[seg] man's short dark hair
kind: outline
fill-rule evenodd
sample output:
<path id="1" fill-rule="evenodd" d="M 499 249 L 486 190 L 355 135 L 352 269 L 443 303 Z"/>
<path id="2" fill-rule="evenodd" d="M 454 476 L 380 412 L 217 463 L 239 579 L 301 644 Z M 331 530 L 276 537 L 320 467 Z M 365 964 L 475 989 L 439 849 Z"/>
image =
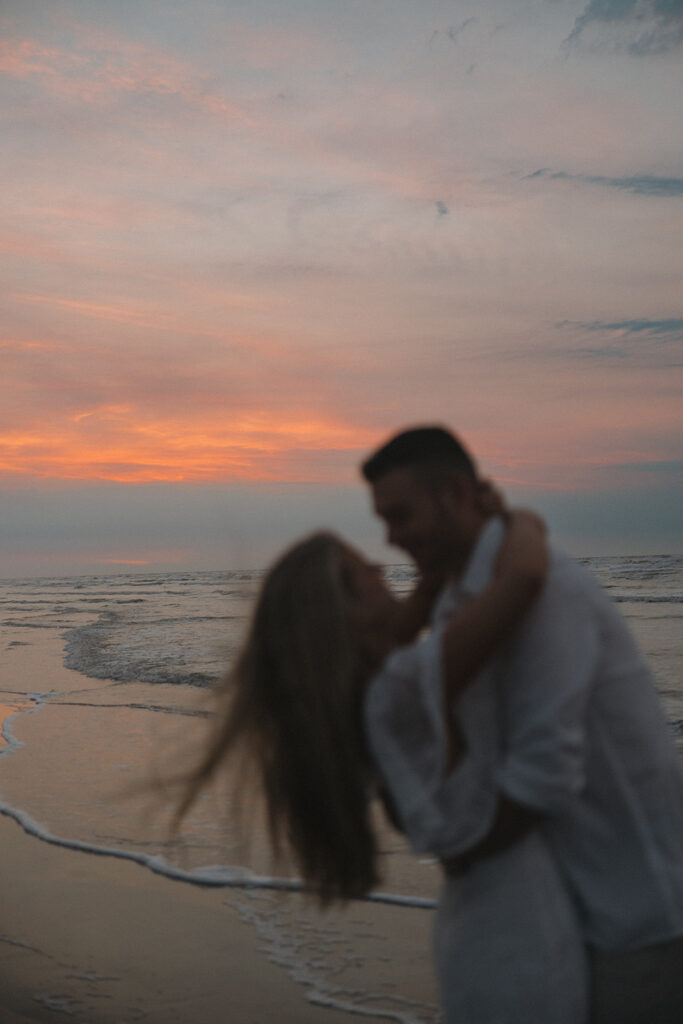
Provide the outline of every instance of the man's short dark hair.
<path id="1" fill-rule="evenodd" d="M 370 483 L 374 483 L 393 469 L 409 467 L 417 468 L 430 467 L 454 470 L 473 480 L 477 480 L 477 471 L 474 461 L 460 441 L 450 431 L 438 426 L 424 426 L 401 431 L 382 446 L 362 464 L 361 469 L 364 478 Z"/>

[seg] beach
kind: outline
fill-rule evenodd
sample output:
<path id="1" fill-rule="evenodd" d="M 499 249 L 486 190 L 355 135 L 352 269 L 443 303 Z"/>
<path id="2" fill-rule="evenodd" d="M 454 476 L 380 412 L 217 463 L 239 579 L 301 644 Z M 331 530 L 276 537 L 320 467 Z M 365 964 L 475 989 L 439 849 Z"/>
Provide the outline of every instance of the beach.
<path id="1" fill-rule="evenodd" d="M 256 822 L 248 849 L 232 826 L 228 790 L 211 791 L 190 813 L 178 841 L 169 836 L 170 803 L 157 781 L 188 765 L 207 730 L 210 686 L 235 651 L 261 574 L 229 572 L 0 582 L 0 648 L 3 652 L 0 692 L 0 1023 L 71 1020 L 79 1024 L 173 1024 L 348 1023 L 350 1017 L 401 1024 L 435 1024 L 440 1020 L 431 961 L 431 932 L 441 873 L 433 859 L 413 857 L 393 831 L 381 831 L 383 883 L 372 901 L 354 901 L 345 908 L 321 912 L 300 892 L 287 890 L 291 873 L 272 864 L 261 827 Z M 606 560 L 596 567 L 634 628 L 652 664 L 669 723 L 680 741 L 683 718 L 683 688 L 680 672 L 683 559 Z M 398 591 L 410 584 L 409 570 L 394 571 L 392 581 Z"/>
<path id="2" fill-rule="evenodd" d="M 220 884 L 222 868 L 204 870 L 208 884 L 201 884 L 206 845 L 197 853 L 192 837 L 200 826 L 217 830 L 213 805 L 194 816 L 188 837 L 176 849 L 167 836 L 168 819 L 155 792 L 128 796 L 128 782 L 152 776 L 168 743 L 188 745 L 187 721 L 201 725 L 203 717 L 189 714 L 195 701 L 201 708 L 205 695 L 188 688 L 180 701 L 186 715 L 164 716 L 147 708 L 163 705 L 166 687 L 86 678 L 62 664 L 63 638 L 54 630 L 17 631 L 3 662 L 4 746 L 0 763 L 4 812 L 0 819 L 0 1022 L 72 1020 L 81 1024 L 126 1024 L 142 1020 L 158 1024 L 340 1022 L 361 1014 L 367 1019 L 425 1023 L 438 1020 L 430 954 L 431 911 L 418 907 L 353 901 L 347 908 L 322 913 L 302 894 L 273 890 L 271 875 L 255 888 Z M 408 893 L 425 885 L 399 868 L 393 883 Z M 256 849 L 250 862 L 270 869 L 269 860 Z M 436 880 L 434 865 L 423 867 Z M 227 842 L 223 832 L 215 852 Z M 37 697 L 36 680 L 45 688 Z"/>
<path id="3" fill-rule="evenodd" d="M 13 822 L 5 818 L 0 821 L 2 934 L 0 938 L 0 1019 L 6 1024 L 67 1018 L 90 1024 L 126 1024 L 138 1021 L 209 1024 L 221 1021 L 289 1021 L 342 1023 L 346 1015 L 310 1004 L 286 971 L 259 955 L 259 939 L 216 891 L 184 886 L 147 872 L 137 865 L 61 849 L 28 836 Z"/>
<path id="4" fill-rule="evenodd" d="M 4 1024 L 69 1019 L 86 1024 L 131 1024 L 139 1020 L 159 1024 L 213 1024 L 217 1022 L 300 1024 L 342 1024 L 349 1015 L 325 1004 L 326 993 L 319 993 L 321 1003 L 310 1002 L 317 994 L 292 977 L 286 964 L 273 963 L 264 952 L 264 941 L 220 891 L 179 884 L 153 874 L 138 865 L 61 849 L 27 835 L 13 822 L 3 817 L 0 821 L 1 864 L 0 879 L 1 932 L 0 941 L 0 1019 Z M 379 921 L 396 946 L 396 911 L 390 908 L 353 906 L 351 931 L 362 935 L 370 915 L 374 929 Z M 431 985 L 429 958 L 412 958 L 413 948 L 429 937 L 402 926 L 403 942 L 411 947 L 405 960 L 416 989 Z"/>

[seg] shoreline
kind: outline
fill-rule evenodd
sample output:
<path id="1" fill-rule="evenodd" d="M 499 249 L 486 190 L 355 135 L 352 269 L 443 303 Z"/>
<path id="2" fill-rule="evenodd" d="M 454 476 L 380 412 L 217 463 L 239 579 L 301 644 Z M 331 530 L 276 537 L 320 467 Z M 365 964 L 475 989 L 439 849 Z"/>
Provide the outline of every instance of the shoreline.
<path id="1" fill-rule="evenodd" d="M 65 693 L 57 689 L 39 692 L 20 689 L 0 691 L 0 766 L 7 758 L 24 757 L 19 772 L 6 763 L 2 782 L 15 786 L 16 803 L 5 800 L 3 788 L 0 783 L 0 814 L 14 821 L 29 835 L 54 846 L 93 855 L 133 862 L 146 869 L 174 881 L 205 888 L 301 892 L 302 887 L 297 879 L 285 876 L 259 873 L 241 864 L 215 864 L 184 867 L 166 858 L 164 848 L 168 840 L 158 839 L 158 852 L 152 853 L 134 849 L 123 844 L 114 846 L 69 835 L 69 829 L 57 831 L 33 817 L 23 806 L 24 802 L 34 800 L 35 794 L 29 780 L 37 758 L 47 745 L 45 741 L 51 730 L 49 725 L 43 725 L 32 716 L 47 715 L 70 704 L 64 700 Z M 63 667 L 71 683 L 75 675 L 88 681 L 89 701 L 79 701 L 76 706 L 102 712 L 128 711 L 130 706 L 126 700 L 113 705 L 102 702 L 102 693 L 110 687 L 122 685 L 110 680 L 90 680 L 74 670 Z M 431 897 L 383 891 L 370 894 L 367 901 L 430 910 L 435 909 L 435 900 Z M 57 637 L 46 637 L 43 646 L 50 648 L 57 643 Z M 145 713 L 143 706 L 136 706 L 135 711 Z M 52 775 L 56 774 L 58 768 L 52 764 Z M 186 706 L 185 713 L 192 715 L 192 709 Z M 261 858 L 260 868 L 265 866 L 265 861 Z"/>
<path id="2" fill-rule="evenodd" d="M 220 895 L 140 871 L 138 865 L 57 848 L 25 833 L 17 823 L 0 818 L 2 930 L 0 934 L 0 1005 L 3 1022 L 55 1021 L 55 1014 L 85 1024 L 128 1024 L 141 1019 L 158 1024 L 212 1024 L 222 1020 L 258 1024 L 262 1021 L 341 1024 L 349 1019 L 346 1013 L 313 1005 L 287 973 L 261 955 L 259 939 Z"/>
<path id="3" fill-rule="evenodd" d="M 0 761 L 0 799 L 8 809 L 0 817 L 0 1018 L 4 1024 L 71 1020 L 78 1024 L 218 1024 L 348 1024 L 350 1016 L 402 1024 L 433 1024 L 438 1018 L 431 960 L 431 913 L 416 905 L 422 880 L 412 881 L 414 862 L 397 892 L 414 893 L 405 901 L 388 893 L 389 902 L 357 902 L 322 915 L 300 893 L 269 891 L 274 883 L 263 877 L 266 888 L 227 888 L 218 868 L 197 869 L 193 859 L 173 876 L 173 863 L 155 873 L 153 861 L 165 852 L 150 822 L 139 823 L 140 808 L 117 800 L 112 780 L 130 782 L 154 758 L 160 735 L 166 745 L 199 720 L 182 715 L 153 715 L 139 704 L 150 697 L 149 686 L 90 679 L 63 665 L 63 639 L 57 630 L 23 631 L 22 643 L 7 647 L 1 700 L 9 709 Z M 397 849 L 389 852 L 389 890 L 404 879 L 405 867 Z M 175 707 L 184 712 L 195 694 L 175 691 Z M 153 699 L 170 708 L 169 690 L 156 686 Z"/>
<path id="4" fill-rule="evenodd" d="M 428 942 L 430 927 L 423 912 L 422 942 L 415 929 L 416 915 L 403 922 L 403 908 L 356 903 L 323 919 L 311 908 L 307 915 L 318 924 L 301 930 L 304 944 L 315 944 L 320 958 L 341 942 L 341 925 L 354 933 L 353 955 L 362 958 L 362 947 L 380 927 L 390 947 L 386 949 L 384 977 L 373 978 L 373 989 L 383 991 L 386 1003 L 374 1013 L 340 977 L 336 991 L 309 969 L 301 947 L 290 943 L 290 900 L 302 898 L 273 896 L 264 916 L 261 894 L 247 890 L 237 896 L 185 884 L 142 870 L 138 864 L 56 847 L 26 833 L 16 821 L 0 816 L 0 904 L 3 910 L 0 932 L 0 1014 L 3 1024 L 47 1024 L 58 1016 L 83 1024 L 212 1024 L 348 1024 L 350 1013 L 369 1021 L 390 1020 L 407 1024 L 438 1020 L 436 1006 L 423 1000 L 432 983 Z M 413 976 L 410 987 L 420 992 L 420 999 L 390 994 L 395 985 L 393 955 L 399 945 Z"/>

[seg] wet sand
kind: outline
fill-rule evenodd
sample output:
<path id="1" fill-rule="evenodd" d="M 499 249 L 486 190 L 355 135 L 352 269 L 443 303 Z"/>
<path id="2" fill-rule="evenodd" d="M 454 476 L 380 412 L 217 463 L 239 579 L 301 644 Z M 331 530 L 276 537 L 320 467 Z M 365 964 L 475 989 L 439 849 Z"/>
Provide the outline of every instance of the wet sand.
<path id="1" fill-rule="evenodd" d="M 154 875 L 140 866 L 54 847 L 26 834 L 14 821 L 0 818 L 0 908 L 0 1018 L 5 1024 L 70 1018 L 86 1024 L 122 1024 L 141 1020 L 163 1024 L 213 1024 L 217 1022 L 327 1022 L 337 1024 L 349 1020 L 346 1014 L 308 1004 L 300 987 L 259 952 L 259 940 L 220 893 L 173 882 Z"/>
<path id="2" fill-rule="evenodd" d="M 354 901 L 345 909 L 322 915 L 299 895 L 237 889 L 204 888 L 158 875 L 142 864 L 61 847 L 26 833 L 17 821 L 0 814 L 0 1024 L 70 1020 L 80 1024 L 306 1024 L 346 1024 L 362 1010 L 361 1020 L 432 1022 L 438 1019 L 431 961 L 431 911 Z M 39 709 L 13 716 L 0 765 L 0 793 L 8 804 L 26 811 L 50 833 L 67 839 L 78 838 L 84 822 L 94 821 L 88 841 L 105 846 L 120 845 L 121 836 L 136 838 L 138 853 L 146 848 L 140 810 L 114 799 L 116 788 L 137 776 L 150 756 L 149 732 L 158 731 L 160 716 L 135 705 L 145 694 L 128 685 L 88 679 L 63 667 L 59 634 L 26 632 L 25 643 L 6 650 L 0 701 L 12 711 L 32 706 L 25 694 L 47 694 Z M 413 859 L 398 855 L 390 858 L 393 878 L 387 887 L 417 893 L 423 883 Z M 161 686 L 153 694 L 158 704 L 177 696 Z M 168 743 L 177 732 L 178 716 L 161 716 L 169 724 Z M 159 850 L 159 827 L 149 823 L 152 848 Z"/>

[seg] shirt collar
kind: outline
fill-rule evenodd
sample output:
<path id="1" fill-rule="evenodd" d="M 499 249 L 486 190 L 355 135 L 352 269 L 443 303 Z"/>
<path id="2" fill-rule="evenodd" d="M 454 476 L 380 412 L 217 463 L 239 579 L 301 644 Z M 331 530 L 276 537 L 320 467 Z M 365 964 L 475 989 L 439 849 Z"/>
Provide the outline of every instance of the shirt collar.
<path id="1" fill-rule="evenodd" d="M 485 523 L 479 534 L 474 547 L 464 571 L 456 585 L 457 590 L 461 595 L 475 596 L 481 593 L 492 579 L 495 560 L 501 547 L 505 532 L 503 520 L 499 517 L 493 517 Z"/>

